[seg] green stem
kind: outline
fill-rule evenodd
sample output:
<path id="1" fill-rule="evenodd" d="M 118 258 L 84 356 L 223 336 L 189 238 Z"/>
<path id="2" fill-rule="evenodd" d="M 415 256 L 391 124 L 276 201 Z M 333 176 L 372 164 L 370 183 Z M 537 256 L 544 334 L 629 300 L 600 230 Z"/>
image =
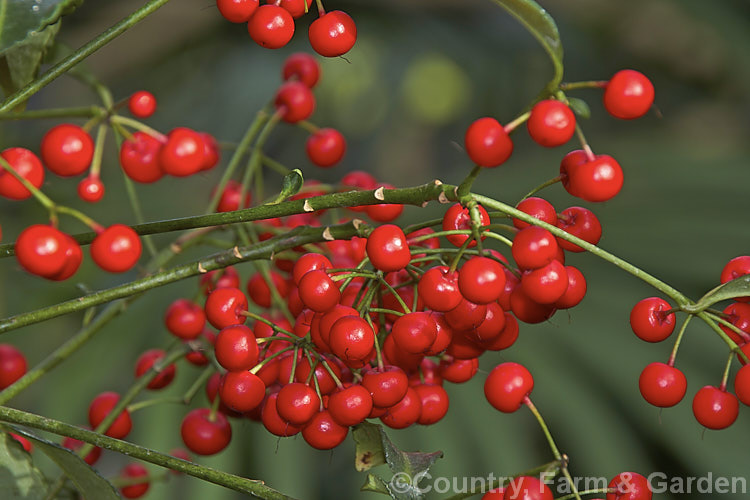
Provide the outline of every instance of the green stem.
<path id="1" fill-rule="evenodd" d="M 608 81 L 580 81 L 578 82 L 564 82 L 559 85 L 560 90 L 566 91 L 570 90 L 574 90 L 588 88 L 603 88 L 607 86 Z"/>
<path id="2" fill-rule="evenodd" d="M 160 141 L 164 141 L 168 138 L 164 134 L 153 128 L 148 126 L 137 120 L 125 116 L 115 115 L 110 118 L 110 121 L 115 124 L 128 127 L 144 133 Z"/>
<path id="3" fill-rule="evenodd" d="M 732 362 L 735 356 L 733 352 L 730 352 L 724 370 L 719 388 L 722 391 L 726 391 L 727 383 L 731 367 Z"/>
<path id="4" fill-rule="evenodd" d="M 20 112 L 0 113 L 0 121 L 22 120 L 43 119 L 72 118 L 91 118 L 106 115 L 106 110 L 99 106 L 91 105 L 93 106 L 61 108 L 34 110 Z"/>
<path id="5" fill-rule="evenodd" d="M 519 203 L 524 200 L 534 195 L 542 190 L 547 187 L 554 185 L 562 180 L 562 174 L 548 180 L 537 186 L 522 197 Z"/>
<path id="6" fill-rule="evenodd" d="M 248 479 L 187 461 L 134 444 L 113 438 L 56 420 L 30 413 L 6 407 L 0 406 L 0 421 L 17 424 L 63 436 L 67 436 L 95 446 L 125 454 L 134 458 L 176 471 L 259 498 L 271 500 L 292 500 L 291 498 L 264 485 L 262 481 Z"/>
<path id="7" fill-rule="evenodd" d="M 693 317 L 692 315 L 688 315 L 685 319 L 679 331 L 672 350 L 667 364 L 671 367 L 673 367 L 675 362 L 676 356 L 680 345 L 688 324 Z"/>
<path id="8" fill-rule="evenodd" d="M 38 189 L 25 178 L 18 173 L 5 159 L 4 157 L 0 156 L 0 167 L 10 174 L 27 189 L 38 202 L 53 215 L 56 209 L 56 204 L 47 196 Z"/>
<path id="9" fill-rule="evenodd" d="M 103 153 L 106 137 L 108 127 L 104 124 L 100 124 L 97 130 L 94 153 L 89 172 L 89 176 L 99 178 L 100 175 Z"/>
<path id="10" fill-rule="evenodd" d="M 33 95 L 57 78 L 62 75 L 92 54 L 113 40 L 146 17 L 167 3 L 170 0 L 151 0 L 142 7 L 134 12 L 93 39 L 61 61 L 37 79 L 8 97 L 0 107 L 0 113 L 11 111 L 26 101 Z"/>

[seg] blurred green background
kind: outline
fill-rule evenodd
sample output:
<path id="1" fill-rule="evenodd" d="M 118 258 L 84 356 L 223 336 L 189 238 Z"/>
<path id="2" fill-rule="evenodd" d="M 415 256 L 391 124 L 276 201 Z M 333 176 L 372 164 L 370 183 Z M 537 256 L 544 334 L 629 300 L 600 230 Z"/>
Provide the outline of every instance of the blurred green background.
<path id="1" fill-rule="evenodd" d="M 557 21 L 565 49 L 566 81 L 609 78 L 617 69 L 634 68 L 646 73 L 656 85 L 656 111 L 635 122 L 615 121 L 604 112 L 599 91 L 588 90 L 570 94 L 588 100 L 593 117 L 581 123 L 594 152 L 612 154 L 624 168 L 626 181 L 619 197 L 595 206 L 570 197 L 558 184 L 542 193 L 560 210 L 573 204 L 591 207 L 605 226 L 601 246 L 650 271 L 695 299 L 717 284 L 722 266 L 732 257 L 750 253 L 749 208 L 750 164 L 750 5 L 742 0 L 711 2 L 696 0 L 553 0 L 541 2 Z M 364 169 L 397 186 L 414 185 L 435 178 L 457 184 L 471 167 L 461 148 L 465 128 L 476 118 L 490 114 L 504 123 L 516 117 L 552 74 L 549 60 L 533 38 L 502 10 L 486 1 L 339 1 L 326 6 L 348 11 L 357 21 L 359 40 L 347 57 L 324 61 L 313 122 L 342 129 L 350 146 L 342 165 L 327 171 L 316 169 L 304 158 L 305 131 L 284 124 L 275 131 L 266 150 L 288 166 L 301 168 L 307 177 L 334 182 L 349 170 Z M 590 255 L 571 255 L 568 261 L 584 270 L 590 290 L 582 305 L 541 325 L 522 325 L 520 339 L 510 350 L 481 357 L 483 373 L 501 361 L 514 360 L 529 366 L 536 380 L 533 397 L 577 476 L 609 477 L 626 470 L 680 477 L 707 475 L 750 478 L 747 471 L 750 413 L 745 407 L 730 430 L 705 432 L 692 416 L 690 398 L 700 386 L 719 383 L 727 354 L 722 341 L 696 320 L 689 328 L 676 363 L 688 376 L 688 396 L 678 407 L 660 412 L 644 402 L 638 391 L 638 374 L 651 361 L 666 361 L 672 344 L 646 345 L 633 336 L 627 321 L 633 303 L 654 293 L 648 286 Z M 310 17 L 301 19 L 293 42 L 278 51 L 263 50 L 250 40 L 243 26 L 225 23 L 210 0 L 174 1 L 86 61 L 119 99 L 143 88 L 155 93 L 160 108 L 149 124 L 163 131 L 182 125 L 211 132 L 222 140 L 237 142 L 257 110 L 273 96 L 285 55 L 310 48 L 305 35 Z M 500 415 L 484 401 L 482 373 L 465 385 L 447 387 L 452 403 L 448 415 L 435 426 L 388 432 L 401 449 L 445 452 L 431 471 L 433 477 L 508 475 L 552 460 L 541 432 L 527 411 Z M 194 280 L 154 290 L 57 370 L 12 401 L 13 406 L 82 425 L 92 396 L 104 390 L 125 390 L 133 381 L 133 362 L 141 351 L 170 341 L 162 324 L 163 310 L 173 298 L 193 295 Z M 255 422 L 234 421 L 234 441 L 224 453 L 198 461 L 264 482 L 300 499 L 376 498 L 358 491 L 365 475 L 354 471 L 351 439 L 330 453 L 312 450 L 300 437 L 277 440 Z M 77 296 L 76 282 L 97 290 L 136 277 L 104 275 L 87 259 L 73 282 L 51 283 L 23 274 L 13 258 L 0 261 L 0 316 L 4 317 Z M 518 130 L 514 155 L 503 167 L 483 172 L 476 190 L 513 204 L 530 188 L 555 175 L 566 147 L 543 151 Z M 203 177 L 164 180 L 138 188 L 148 221 L 201 213 L 219 171 Z M 60 39 L 75 48 L 131 11 L 134 1 L 86 2 L 75 14 L 64 19 Z M 20 346 L 33 366 L 77 330 L 82 316 L 72 315 L 5 334 L 2 340 Z M 183 407 L 169 406 L 139 411 L 130 440 L 165 451 L 178 446 Z M 104 224 L 135 221 L 123 191 L 114 149 L 109 147 L 102 175 L 109 192 L 98 206 L 85 208 Z M 240 495 L 190 477 L 154 485 L 149 498 L 232 499 Z M 97 98 L 75 81 L 61 77 L 29 102 L 30 109 L 94 103 Z M 32 202 L 0 202 L 4 241 L 13 241 L 24 225 L 45 220 L 44 211 Z M 0 147 L 25 146 L 38 151 L 38 142 L 50 122 L 0 123 Z M 82 207 L 75 195 L 76 180 L 50 177 L 44 188 L 56 201 Z M 434 203 L 425 209 L 406 208 L 401 223 L 440 216 L 444 208 Z M 97 466 L 104 475 L 116 475 L 127 459 L 107 452 Z M 200 372 L 181 364 L 173 392 L 177 394 Z M 747 498 L 746 494 L 702 496 L 696 492 L 690 495 L 660 494 L 658 498 Z M 66 219 L 62 229 L 77 233 L 85 228 Z M 374 472 L 391 477 L 383 465 Z"/>

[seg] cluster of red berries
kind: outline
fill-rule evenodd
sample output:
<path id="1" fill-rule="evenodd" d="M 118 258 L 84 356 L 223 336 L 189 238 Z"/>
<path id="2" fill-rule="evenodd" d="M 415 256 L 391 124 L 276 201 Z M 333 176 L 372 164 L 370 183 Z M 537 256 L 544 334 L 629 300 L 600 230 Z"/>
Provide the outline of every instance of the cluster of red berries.
<path id="1" fill-rule="evenodd" d="M 703 426 L 710 429 L 723 429 L 732 425 L 739 415 L 739 402 L 750 406 L 750 368 L 742 354 L 738 353 L 738 359 L 742 366 L 737 372 L 734 379 L 734 394 L 728 391 L 726 378 L 717 386 L 707 385 L 698 390 L 694 396 L 692 406 L 695 418 Z M 639 379 L 639 386 L 641 394 L 648 403 L 661 408 L 671 407 L 681 402 L 687 391 L 687 379 L 683 372 L 674 366 L 676 353 L 672 353 L 667 363 L 657 362 L 651 363 L 644 368 Z M 675 311 L 666 300 L 658 297 L 649 297 L 638 302 L 631 311 L 630 324 L 635 334 L 641 339 L 647 342 L 660 342 L 667 339 L 673 333 L 676 321 Z M 721 312 L 725 324 L 718 325 L 746 356 L 750 355 L 750 297 L 738 297 Z M 720 280 L 722 284 L 750 273 L 750 256 L 739 256 L 729 261 L 722 270 Z"/>
<path id="2" fill-rule="evenodd" d="M 554 496 L 549 487 L 539 478 L 531 476 L 519 476 L 512 479 L 503 487 L 493 489 L 485 493 L 480 500 L 553 500 Z M 638 473 L 630 472 L 622 472 L 614 477 L 608 485 L 607 500 L 651 500 L 653 496 L 652 490 L 647 478 Z M 600 498 L 593 498 L 590 500 L 605 500 Z"/>
<path id="3" fill-rule="evenodd" d="M 259 0 L 216 0 L 217 7 L 221 15 L 227 20 L 234 23 L 247 23 L 248 34 L 260 46 L 272 49 L 278 49 L 288 44 L 295 32 L 295 20 L 306 14 L 313 0 L 277 0 L 260 5 Z M 340 56 L 348 52 L 356 42 L 357 32 L 355 23 L 347 13 L 339 10 L 325 12 L 318 3 L 319 16 L 309 25 L 308 34 L 311 47 L 322 56 L 331 57 Z"/>

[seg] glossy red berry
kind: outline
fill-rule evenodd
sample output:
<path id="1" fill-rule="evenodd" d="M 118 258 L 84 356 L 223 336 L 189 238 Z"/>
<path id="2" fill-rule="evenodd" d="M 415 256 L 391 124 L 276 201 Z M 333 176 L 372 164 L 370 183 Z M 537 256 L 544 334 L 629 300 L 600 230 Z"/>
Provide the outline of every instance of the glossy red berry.
<path id="1" fill-rule="evenodd" d="M 710 429 L 718 430 L 726 428 L 732 425 L 738 416 L 739 410 L 739 404 L 736 396 L 724 390 L 711 386 L 705 386 L 698 391 L 694 397 L 692 405 L 694 415 L 697 421 L 702 425 Z"/>
<path id="2" fill-rule="evenodd" d="M 44 169 L 40 160 L 34 153 L 27 149 L 18 147 L 4 149 L 0 155 L 19 175 L 28 181 L 36 188 L 40 188 L 44 180 Z M 32 193 L 11 174 L 4 169 L 0 169 L 0 196 L 14 200 L 22 200 L 30 197 Z"/>
<path id="3" fill-rule="evenodd" d="M 720 277 L 720 281 L 722 284 L 737 278 L 750 274 L 750 256 L 739 256 L 730 260 L 723 268 Z M 750 296 L 743 297 L 735 297 L 734 300 L 740 302 L 750 302 Z"/>
<path id="4" fill-rule="evenodd" d="M 386 272 L 398 271 L 406 267 L 411 259 L 411 254 L 404 234 L 401 228 L 395 225 L 389 224 L 385 224 L 375 228 L 367 238 L 366 251 L 372 265 L 377 269 Z"/>
<path id="5" fill-rule="evenodd" d="M 556 225 L 558 220 L 556 211 L 553 205 L 544 199 L 537 197 L 528 197 L 523 200 L 517 205 L 517 209 L 536 218 L 552 225 Z M 513 217 L 513 224 L 516 228 L 521 229 L 529 226 L 530 224 Z"/>
<path id="6" fill-rule="evenodd" d="M 363 208 L 366 213 L 373 221 L 380 222 L 391 222 L 400 216 L 403 211 L 403 204 L 387 203 L 367 205 Z M 374 187 L 378 188 L 389 189 L 394 189 L 394 187 L 387 183 L 379 183 Z"/>
<path id="7" fill-rule="evenodd" d="M 505 129 L 496 119 L 489 117 L 483 117 L 473 122 L 468 128 L 465 135 L 465 145 L 466 151 L 470 159 L 476 164 L 482 167 L 497 167 L 506 161 L 512 153 L 513 149 L 513 143 Z"/>
<path id="8" fill-rule="evenodd" d="M 687 381 L 684 375 L 679 369 L 660 362 L 655 362 L 646 366 L 642 372 L 639 379 L 639 388 L 642 395 L 647 402 L 658 407 L 670 407 L 675 405 L 681 401 L 686 393 L 687 385 Z"/>
<path id="9" fill-rule="evenodd" d="M 270 308 L 272 303 L 271 288 L 262 273 L 258 272 L 251 276 L 248 281 L 246 289 L 251 300 L 260 307 L 266 308 Z M 280 297 L 284 298 L 288 295 L 289 289 L 287 282 L 280 274 L 274 271 L 269 271 L 270 282 Z"/>
<path id="10" fill-rule="evenodd" d="M 501 294 L 505 286 L 505 277 L 504 266 L 497 261 L 488 257 L 474 256 L 467 260 L 461 267 L 458 278 L 458 283 L 461 294 L 466 300 L 478 304 L 488 304 L 497 300 Z"/>
<path id="11" fill-rule="evenodd" d="M 346 142 L 344 137 L 338 130 L 331 128 L 322 128 L 311 134 L 307 140 L 305 148 L 308 157 L 312 163 L 320 167 L 330 167 L 336 165 L 343 157 L 346 150 Z"/>
<path id="12" fill-rule="evenodd" d="M 371 412 L 373 407 L 373 402 L 369 390 L 362 385 L 358 384 L 353 384 L 339 390 L 330 395 L 328 402 L 328 410 L 335 421 L 343 426 L 353 426 L 363 422 Z"/>
<path id="13" fill-rule="evenodd" d="M 615 159 L 608 155 L 596 155 L 595 159 L 587 161 L 568 173 L 569 191 L 578 197 L 591 202 L 601 202 L 609 200 L 619 193 L 624 183 L 624 175 L 621 167 Z"/>
<path id="14" fill-rule="evenodd" d="M 722 330 L 735 342 L 739 345 L 743 345 L 750 341 L 750 304 L 742 302 L 733 302 L 726 307 L 722 312 L 726 320 L 740 331 L 738 332 L 722 324 L 719 325 Z M 744 362 L 742 358 L 739 359 Z"/>
<path id="15" fill-rule="evenodd" d="M 541 304 L 533 300 L 527 296 L 522 286 L 516 286 L 513 290 L 510 296 L 510 308 L 512 312 L 518 320 L 531 324 L 540 323 L 547 320 L 554 314 L 556 310 L 553 304 Z"/>
<path id="16" fill-rule="evenodd" d="M 292 39 L 295 29 L 294 20 L 291 14 L 286 10 L 278 5 L 270 4 L 265 4 L 257 8 L 248 21 L 248 32 L 251 38 L 258 44 L 263 47 L 271 49 L 277 49 L 283 47 Z"/>
<path id="17" fill-rule="evenodd" d="M 8 344 L 0 344 L 0 390 L 4 389 L 12 384 L 26 373 L 27 369 L 27 362 L 25 357 L 22 352 L 12 345 Z"/>
<path id="18" fill-rule="evenodd" d="M 524 399 L 531 393 L 534 383 L 531 373 L 523 366 L 517 363 L 511 362 L 507 362 L 498 365 L 490 372 L 485 381 L 484 389 L 485 395 L 489 403 L 498 410 L 507 413 L 511 413 L 517 411 L 522 404 Z"/>
<path id="19" fill-rule="evenodd" d="M 259 406 L 265 397 L 266 391 L 266 386 L 262 379 L 257 375 L 245 370 L 241 371 L 230 371 L 222 376 L 219 389 L 219 395 L 223 404 L 232 410 L 241 413 L 249 412 Z"/>
<path id="20" fill-rule="evenodd" d="M 294 435 L 301 431 L 301 427 L 293 426 L 278 415 L 276 404 L 278 393 L 272 393 L 262 403 L 263 407 L 261 413 L 261 420 L 265 428 L 272 434 L 281 437 L 286 437 Z"/>
<path id="21" fill-rule="evenodd" d="M 315 108 L 315 99 L 309 87 L 303 83 L 298 81 L 288 81 L 280 86 L 276 94 L 274 101 L 274 105 L 284 121 L 288 123 L 296 123 L 300 121 L 305 120 L 311 116 Z"/>
<path id="22" fill-rule="evenodd" d="M 640 474 L 633 472 L 623 472 L 614 477 L 607 486 L 612 491 L 607 493 L 606 500 L 651 500 L 653 493 L 648 479 Z"/>
<path id="23" fill-rule="evenodd" d="M 587 289 L 587 284 L 584 276 L 580 270 L 572 266 L 565 266 L 565 269 L 568 280 L 568 285 L 564 294 L 552 304 L 558 309 L 566 309 L 571 308 L 579 304 L 585 296 Z"/>
<path id="24" fill-rule="evenodd" d="M 382 422 L 387 426 L 394 429 L 401 429 L 406 428 L 418 422 L 422 410 L 421 405 L 421 399 L 416 390 L 412 387 L 408 387 L 405 395 L 399 402 L 387 409 L 385 414 L 380 417 Z"/>
<path id="25" fill-rule="evenodd" d="M 519 476 L 511 479 L 505 487 L 505 500 L 553 500 L 553 494 L 547 485 L 541 482 L 539 478 L 530 476 Z"/>
<path id="26" fill-rule="evenodd" d="M 750 365 L 743 365 L 735 375 L 734 384 L 735 393 L 740 402 L 750 407 Z"/>
<path id="27" fill-rule="evenodd" d="M 443 216 L 442 225 L 443 231 L 464 230 L 471 230 L 471 218 L 469 209 L 461 206 L 458 202 L 449 208 Z M 452 234 L 445 236 L 447 240 L 456 247 L 460 247 L 466 240 L 470 238 L 470 234 Z M 481 205 L 477 205 L 480 223 L 484 226 L 490 224 L 490 219 L 489 215 Z M 477 242 L 473 241 L 467 246 L 470 248 L 475 247 Z M 483 241 L 485 236 L 481 236 Z"/>
<path id="28" fill-rule="evenodd" d="M 245 192 L 244 197 L 242 195 L 242 185 L 238 182 L 234 180 L 229 180 L 225 186 L 219 199 L 216 209 L 217 212 L 226 212 L 238 210 L 242 208 L 248 208 L 250 205 L 251 197 L 249 192 Z"/>
<path id="29" fill-rule="evenodd" d="M 548 264 L 556 258 L 558 251 L 558 245 L 554 236 L 548 230 L 535 226 L 530 226 L 518 232 L 514 238 L 511 250 L 513 257 L 520 269 L 538 269 Z"/>
<path id="30" fill-rule="evenodd" d="M 135 377 L 137 378 L 146 375 L 151 378 L 146 387 L 153 390 L 164 388 L 170 384 L 174 378 L 176 373 L 176 368 L 174 363 L 161 368 L 157 373 L 148 373 L 156 363 L 161 364 L 160 362 L 166 355 L 165 351 L 161 349 L 150 349 L 146 351 L 137 359 L 135 369 Z"/>
<path id="31" fill-rule="evenodd" d="M 137 182 L 144 183 L 151 183 L 160 179 L 164 174 L 159 159 L 159 153 L 163 144 L 160 140 L 143 132 L 136 131 L 130 139 L 125 140 L 122 144 L 119 157 L 121 166 L 126 175 L 131 179 Z"/>
<path id="32" fill-rule="evenodd" d="M 594 245 L 598 243 L 602 235 L 602 227 L 597 217 L 589 210 L 582 207 L 570 207 L 559 213 L 557 226 L 568 233 Z M 565 250 L 573 252 L 584 252 L 583 248 L 562 238 L 557 238 L 558 245 Z"/>
<path id="33" fill-rule="evenodd" d="M 354 45 L 356 41 L 357 35 L 356 25 L 351 17 L 343 11 L 335 10 L 324 14 L 310 24 L 308 35 L 311 46 L 318 54 L 327 57 L 335 57 L 340 56 L 348 52 Z"/>
<path id="34" fill-rule="evenodd" d="M 84 172 L 90 166 L 94 152 L 94 143 L 90 135 L 82 127 L 72 124 L 62 124 L 54 127 L 47 132 L 41 142 L 40 150 L 43 163 L 50 171 L 61 176 L 75 176 Z"/>
<path id="35" fill-rule="evenodd" d="M 290 13 L 294 19 L 296 19 L 302 16 L 309 11 L 310 7 L 312 4 L 313 0 L 280 0 L 279 5 Z"/>
<path id="36" fill-rule="evenodd" d="M 235 324 L 222 329 L 217 336 L 215 342 L 215 354 L 217 362 L 223 367 L 230 371 L 237 371 L 248 370 L 252 368 L 258 363 L 259 355 L 259 350 L 255 335 L 251 329 L 244 325 Z"/>
<path id="37" fill-rule="evenodd" d="M 449 399 L 447 391 L 441 385 L 431 384 L 417 384 L 414 388 L 421 400 L 421 411 L 417 423 L 424 425 L 431 425 L 439 421 L 446 415 L 449 408 Z"/>
<path id="38" fill-rule="evenodd" d="M 126 485 L 120 488 L 120 492 L 124 498 L 138 498 L 146 494 L 150 487 L 150 483 L 146 480 L 145 482 Z M 121 478 L 129 481 L 143 477 L 146 478 L 149 474 L 147 469 L 142 465 L 138 463 L 130 463 L 124 467 L 120 474 Z"/>
<path id="39" fill-rule="evenodd" d="M 333 267 L 330 260 L 325 255 L 318 253 L 311 252 L 301 255 L 295 262 L 292 272 L 292 277 L 295 284 L 299 286 L 301 280 L 309 271 L 316 270 L 325 270 Z"/>
<path id="40" fill-rule="evenodd" d="M 155 96 L 150 92 L 143 90 L 133 93 L 128 100 L 128 109 L 132 115 L 138 118 L 148 118 L 156 112 L 157 102 Z"/>
<path id="41" fill-rule="evenodd" d="M 231 440 L 232 434 L 231 427 L 226 417 L 220 412 L 216 412 L 212 415 L 211 409 L 207 408 L 196 408 L 188 413 L 184 418 L 181 425 L 181 435 L 184 443 L 189 450 L 199 455 L 212 455 L 224 450 Z"/>
<path id="42" fill-rule="evenodd" d="M 101 200 L 105 192 L 105 188 L 104 185 L 99 177 L 91 176 L 87 176 L 79 182 L 77 189 L 78 196 L 82 200 L 89 203 L 95 203 Z"/>
<path id="43" fill-rule="evenodd" d="M 159 152 L 158 159 L 161 170 L 167 174 L 178 177 L 183 177 L 192 175 L 202 170 L 204 166 L 205 158 L 205 146 L 203 138 L 200 133 L 185 127 L 179 127 L 171 130 L 167 137 L 167 141 L 161 148 Z"/>
<path id="44" fill-rule="evenodd" d="M 365 372 L 362 379 L 362 385 L 369 391 L 372 398 L 374 406 L 381 408 L 387 408 L 392 406 L 399 402 L 406 394 L 408 386 L 408 378 L 404 371 L 399 367 L 386 365 L 383 369 L 373 369 Z"/>
<path id="45" fill-rule="evenodd" d="M 659 342 L 664 340 L 670 336 L 674 329 L 675 325 L 675 316 L 673 312 L 667 313 L 672 307 L 664 300 L 656 296 L 640 300 L 632 309 L 630 315 L 630 320 L 631 328 L 638 337 L 647 342 Z"/>
<path id="46" fill-rule="evenodd" d="M 418 293 L 424 302 L 425 306 L 433 311 L 446 312 L 456 307 L 461 301 L 463 297 L 459 289 L 458 276 L 458 272 L 449 272 L 448 266 L 435 266 L 426 271 L 420 278 L 418 285 Z"/>
<path id="47" fill-rule="evenodd" d="M 221 15 L 228 21 L 234 23 L 239 23 L 248 22 L 251 17 L 259 6 L 259 0 L 216 0 L 216 5 Z"/>
<path id="48" fill-rule="evenodd" d="M 589 155 L 583 150 L 578 149 L 570 152 L 565 156 L 561 162 L 559 172 L 564 189 L 573 196 L 579 197 L 579 195 L 573 188 L 571 181 L 572 178 L 575 174 L 575 172 L 580 166 L 589 161 Z"/>
<path id="49" fill-rule="evenodd" d="M 338 424 L 333 418 L 328 410 L 325 410 L 315 414 L 311 420 L 306 424 L 302 430 L 302 435 L 304 439 L 311 447 L 321 450 L 328 450 L 334 448 L 343 442 L 348 434 L 349 428 Z"/>
<path id="50" fill-rule="evenodd" d="M 116 406 L 120 398 L 119 394 L 112 392 L 105 392 L 100 394 L 91 402 L 88 413 L 89 423 L 93 429 L 96 429 L 99 425 Z M 126 437 L 132 428 L 132 422 L 128 410 L 124 409 L 110 426 L 104 433 L 108 436 L 118 439 L 122 439 Z"/>
<path id="51" fill-rule="evenodd" d="M 320 406 L 320 399 L 314 389 L 308 385 L 303 383 L 295 382 L 284 386 L 279 391 L 276 403 L 276 408 L 280 417 L 291 424 L 297 426 L 303 426 L 308 422 L 319 412 Z"/>
<path id="52" fill-rule="evenodd" d="M 15 244 L 15 252 L 18 262 L 24 269 L 33 274 L 50 279 L 62 272 L 66 264 L 67 258 L 66 254 L 67 244 L 66 235 L 52 226 L 39 224 L 30 226 L 22 231 Z"/>
<path id="53" fill-rule="evenodd" d="M 539 102 L 533 106 L 527 124 L 527 128 L 532 139 L 539 144 L 546 147 L 555 147 L 564 144 L 570 140 L 575 132 L 575 128 L 576 122 L 574 113 L 567 105 L 560 101 L 548 99 Z"/>
<path id="54" fill-rule="evenodd" d="M 243 324 L 246 318 L 242 313 L 248 310 L 248 302 L 246 297 L 242 291 L 235 287 L 225 287 L 221 288 L 217 288 L 208 295 L 204 309 L 209 323 L 217 329 L 221 329 L 232 325 Z"/>
<path id="55" fill-rule="evenodd" d="M 362 318 L 358 316 L 343 316 L 337 320 L 330 328 L 329 341 L 329 345 L 333 354 L 346 363 L 363 361 L 369 357 L 374 347 L 375 337 L 373 330 L 367 322 Z"/>
<path id="56" fill-rule="evenodd" d="M 437 337 L 437 325 L 432 313 L 416 311 L 406 314 L 397 318 L 392 327 L 391 334 L 398 348 L 409 353 L 417 354 L 420 353 L 426 353 L 432 346 Z"/>
<path id="57" fill-rule="evenodd" d="M 323 313 L 329 311 L 338 304 L 341 298 L 341 292 L 335 283 L 327 273 L 327 272 L 321 269 L 315 269 L 306 273 L 300 281 L 298 287 L 300 299 L 306 307 L 316 312 Z"/>
<path id="58" fill-rule="evenodd" d="M 105 229 L 95 237 L 90 247 L 90 252 L 93 260 L 99 267 L 108 272 L 119 273 L 128 271 L 136 264 L 141 255 L 142 247 L 139 235 L 131 227 L 120 224 L 115 224 Z"/>
<path id="59" fill-rule="evenodd" d="M 311 89 L 317 84 L 320 76 L 320 66 L 315 57 L 307 53 L 295 53 L 286 58 L 282 70 L 282 77 L 284 81 L 294 79 L 302 82 Z"/>
<path id="60" fill-rule="evenodd" d="M 439 370 L 440 376 L 445 380 L 454 383 L 464 383 L 472 379 L 478 370 L 478 358 L 464 359 L 454 359 L 448 356 L 444 356 L 440 361 Z"/>
<path id="61" fill-rule="evenodd" d="M 603 98 L 605 108 L 612 116 L 622 119 L 634 119 L 642 116 L 648 112 L 654 102 L 654 87 L 650 80 L 640 72 L 628 68 L 617 72 L 606 85 Z"/>
<path id="62" fill-rule="evenodd" d="M 198 305 L 187 299 L 177 299 L 167 309 L 164 320 L 167 328 L 173 335 L 184 340 L 191 340 L 200 336 L 204 329 L 206 321 L 206 316 L 204 310 Z"/>
<path id="63" fill-rule="evenodd" d="M 526 296 L 535 302 L 542 304 L 553 304 L 564 296 L 569 284 L 567 273 L 564 265 L 557 260 L 553 260 L 541 268 L 524 271 L 521 281 L 521 285 Z"/>
<path id="64" fill-rule="evenodd" d="M 504 496 L 505 490 L 502 486 L 497 488 L 494 488 L 484 493 L 480 500 L 504 500 Z"/>

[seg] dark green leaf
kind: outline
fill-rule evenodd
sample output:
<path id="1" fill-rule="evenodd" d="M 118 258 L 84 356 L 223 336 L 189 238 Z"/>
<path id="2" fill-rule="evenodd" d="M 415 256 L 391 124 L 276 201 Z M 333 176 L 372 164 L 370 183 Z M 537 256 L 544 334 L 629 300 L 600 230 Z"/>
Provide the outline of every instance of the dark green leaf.
<path id="1" fill-rule="evenodd" d="M 367 491 L 371 492 L 384 494 L 390 496 L 390 493 L 388 489 L 387 483 L 381 478 L 372 474 L 368 474 L 365 482 L 360 489 L 362 491 Z"/>
<path id="2" fill-rule="evenodd" d="M 304 179 L 302 173 L 299 169 L 295 169 L 283 177 L 282 184 L 282 188 L 279 194 L 272 204 L 276 204 L 281 202 L 298 193 L 303 185 Z"/>
<path id="3" fill-rule="evenodd" d="M 61 17 L 72 12 L 82 4 L 83 0 L 0 0 L 0 54 L 3 54 L 17 44 L 26 42 L 29 37 L 35 33 L 40 32 L 50 25 L 57 23 Z"/>
<path id="4" fill-rule="evenodd" d="M 539 4 L 532 0 L 492 0 L 497 4 L 505 9 L 519 21 L 541 44 L 548 54 L 552 61 L 554 69 L 554 74 L 547 86 L 547 91 L 552 91 L 557 88 L 563 77 L 563 50 L 556 24 L 553 18 Z"/>
<path id="5" fill-rule="evenodd" d="M 569 107 L 573 110 L 575 114 L 585 119 L 590 118 L 591 114 L 590 109 L 586 101 L 578 98 L 568 98 Z"/>
<path id="6" fill-rule="evenodd" d="M 47 485 L 41 472 L 33 465 L 30 454 L 26 452 L 18 442 L 8 434 L 0 431 L 0 497 L 4 500 L 35 500 L 46 497 Z"/>
<path id="7" fill-rule="evenodd" d="M 750 275 L 745 275 L 721 285 L 713 289 L 706 294 L 693 306 L 685 309 L 689 312 L 699 312 L 704 310 L 718 302 L 739 297 L 750 296 Z"/>
<path id="8" fill-rule="evenodd" d="M 96 471 L 91 467 L 80 457 L 71 451 L 56 444 L 23 431 L 17 430 L 19 434 L 30 440 L 36 448 L 44 453 L 63 470 L 65 474 L 75 485 L 78 491 L 86 498 L 101 500 L 117 500 L 121 498 L 116 489 Z"/>
<path id="9" fill-rule="evenodd" d="M 60 27 L 60 23 L 58 22 L 30 35 L 23 41 L 4 51 L 0 57 L 0 84 L 5 94 L 9 95 L 33 81 L 37 75 L 47 50 L 53 41 Z"/>
<path id="10" fill-rule="evenodd" d="M 360 472 L 368 470 L 376 466 L 386 463 L 382 440 L 381 430 L 381 426 L 367 422 L 363 422 L 353 428 L 352 436 L 355 442 L 355 469 Z"/>

